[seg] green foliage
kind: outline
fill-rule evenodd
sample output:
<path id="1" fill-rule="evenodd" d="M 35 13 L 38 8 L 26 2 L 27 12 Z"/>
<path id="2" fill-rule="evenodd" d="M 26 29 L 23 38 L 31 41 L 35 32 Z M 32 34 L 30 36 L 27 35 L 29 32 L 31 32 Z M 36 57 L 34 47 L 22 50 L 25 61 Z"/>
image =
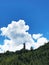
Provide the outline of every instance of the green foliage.
<path id="1" fill-rule="evenodd" d="M 49 65 L 49 43 L 47 44 L 46 44 L 43 46 L 42 46 L 39 48 L 35 50 L 32 49 L 32 47 L 30 51 L 23 49 L 14 53 L 15 52 L 11 52 L 7 51 L 6 53 L 2 54 L 0 54 L 0 65 Z"/>

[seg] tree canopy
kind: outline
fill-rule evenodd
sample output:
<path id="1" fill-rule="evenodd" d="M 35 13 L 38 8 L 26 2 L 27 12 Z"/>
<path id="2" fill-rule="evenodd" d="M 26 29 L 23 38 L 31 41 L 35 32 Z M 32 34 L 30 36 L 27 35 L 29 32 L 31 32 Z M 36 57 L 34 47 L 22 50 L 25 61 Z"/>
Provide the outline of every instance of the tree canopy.
<path id="1" fill-rule="evenodd" d="M 28 50 L 24 49 L 24 48 L 19 51 L 14 52 L 10 52 L 8 51 L 5 53 L 0 54 L 0 65 L 49 65 L 49 41 L 48 43 L 43 46 L 42 46 L 39 48 L 35 50 L 34 51 L 31 46 L 31 49 L 32 50 Z"/>

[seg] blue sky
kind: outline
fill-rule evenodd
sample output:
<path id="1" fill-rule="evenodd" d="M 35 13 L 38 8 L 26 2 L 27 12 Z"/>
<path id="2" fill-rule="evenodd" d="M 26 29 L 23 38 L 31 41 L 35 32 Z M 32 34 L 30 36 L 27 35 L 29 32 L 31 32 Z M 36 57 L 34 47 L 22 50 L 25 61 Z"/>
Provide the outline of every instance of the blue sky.
<path id="1" fill-rule="evenodd" d="M 49 0 L 39 0 L 41 1 L 37 0 L 28 0 L 30 1 L 26 0 L 20 0 L 22 1 L 18 0 L 6 0 L 2 1 L 2 0 L 0 2 L 0 27 L 6 26 L 13 20 L 17 20 L 22 19 L 26 21 L 26 25 L 27 23 L 30 27 L 30 31 L 28 32 L 33 33 L 38 33 L 39 32 L 44 33 L 49 32 L 48 30 L 49 26 Z"/>
<path id="2" fill-rule="evenodd" d="M 35 34 L 40 33 L 44 35 L 45 37 L 49 39 L 49 0 L 3 0 L 5 1 L 1 0 L 0 1 L 0 28 L 4 27 L 8 27 L 6 26 L 12 22 L 10 21 L 16 20 L 17 21 L 21 19 L 25 21 L 27 25 L 29 25 L 30 28 L 28 32 L 31 34 Z M 2 45 L 4 37 L 0 36 L 0 42 Z"/>

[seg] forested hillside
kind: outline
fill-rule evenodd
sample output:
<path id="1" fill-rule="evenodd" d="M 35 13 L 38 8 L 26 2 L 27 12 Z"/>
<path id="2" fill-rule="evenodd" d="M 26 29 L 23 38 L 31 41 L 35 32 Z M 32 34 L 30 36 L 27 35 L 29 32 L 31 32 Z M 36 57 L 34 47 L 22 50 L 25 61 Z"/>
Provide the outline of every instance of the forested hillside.
<path id="1" fill-rule="evenodd" d="M 4 53 L 0 54 L 0 65 L 49 65 L 49 43 L 48 43 L 46 44 L 43 46 L 42 46 L 39 48 L 35 50 L 31 49 L 29 52 L 29 50 L 25 50 L 24 47 L 22 50 L 18 51 L 14 52 L 16 53 L 12 52 L 7 51 L 7 52 L 3 54 Z"/>

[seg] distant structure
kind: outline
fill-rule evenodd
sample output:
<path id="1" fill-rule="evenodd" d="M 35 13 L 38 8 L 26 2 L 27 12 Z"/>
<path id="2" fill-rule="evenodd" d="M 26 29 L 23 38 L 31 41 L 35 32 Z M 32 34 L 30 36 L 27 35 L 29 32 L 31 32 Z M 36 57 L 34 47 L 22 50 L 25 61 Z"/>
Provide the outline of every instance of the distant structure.
<path id="1" fill-rule="evenodd" d="M 24 45 L 23 49 L 25 50 L 25 42 Z"/>
<path id="2" fill-rule="evenodd" d="M 33 47 L 31 47 L 31 51 L 33 51 Z"/>

